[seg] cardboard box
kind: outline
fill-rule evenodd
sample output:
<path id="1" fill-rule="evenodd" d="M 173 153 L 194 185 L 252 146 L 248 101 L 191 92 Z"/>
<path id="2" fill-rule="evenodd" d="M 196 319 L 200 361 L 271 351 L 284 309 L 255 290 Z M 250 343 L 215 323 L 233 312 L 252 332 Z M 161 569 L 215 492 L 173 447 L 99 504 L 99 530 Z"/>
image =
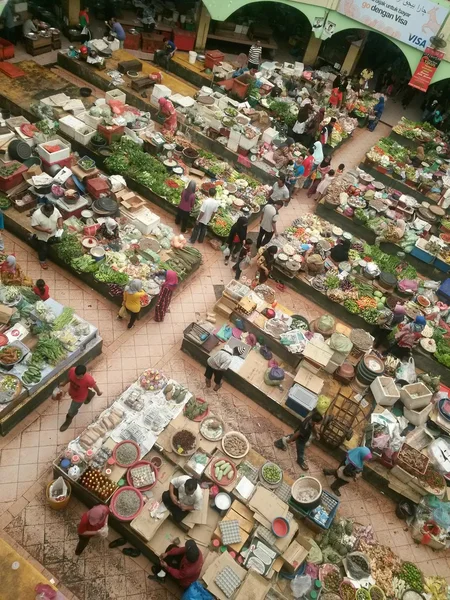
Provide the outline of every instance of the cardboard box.
<path id="1" fill-rule="evenodd" d="M 292 572 L 297 570 L 298 568 L 306 558 L 312 546 L 306 538 L 299 534 L 291 543 L 286 550 L 282 555 L 287 570 Z"/>
<path id="2" fill-rule="evenodd" d="M 196 525 L 207 525 L 207 518 L 209 510 L 213 510 L 209 506 L 209 489 L 202 489 L 203 498 L 202 509 L 190 511 L 189 513 L 182 521 L 183 524 L 190 528 L 194 527 Z"/>
<path id="3" fill-rule="evenodd" d="M 298 384 L 316 394 L 320 394 L 324 384 L 324 380 L 320 377 L 314 374 L 308 369 L 302 366 L 300 366 L 294 378 L 294 382 Z"/>
<path id="4" fill-rule="evenodd" d="M 220 573 L 228 566 L 234 571 L 241 581 L 244 581 L 247 574 L 246 570 L 235 562 L 228 552 L 224 552 L 216 558 L 203 575 L 203 581 L 206 583 L 208 591 L 220 600 L 229 600 L 215 583 L 215 579 L 219 573 Z"/>
<path id="5" fill-rule="evenodd" d="M 326 366 L 330 360 L 334 352 L 326 343 L 318 340 L 314 340 L 307 343 L 305 349 L 303 353 L 304 358 L 309 360 L 314 363 L 322 367 Z"/>
<path id="6" fill-rule="evenodd" d="M 7 324 L 16 310 L 15 308 L 12 308 L 3 304 L 0 304 L 0 323 L 3 324 Z"/>
<path id="7" fill-rule="evenodd" d="M 270 582 L 258 573 L 254 571 L 248 571 L 245 579 L 242 585 L 238 590 L 234 600 L 263 600 L 266 596 L 270 587 Z"/>
<path id="8" fill-rule="evenodd" d="M 249 503 L 250 508 L 264 517 L 268 521 L 271 523 L 277 517 L 286 517 L 288 510 L 288 505 L 279 498 L 271 491 L 263 487 L 258 485 L 254 494 Z"/>

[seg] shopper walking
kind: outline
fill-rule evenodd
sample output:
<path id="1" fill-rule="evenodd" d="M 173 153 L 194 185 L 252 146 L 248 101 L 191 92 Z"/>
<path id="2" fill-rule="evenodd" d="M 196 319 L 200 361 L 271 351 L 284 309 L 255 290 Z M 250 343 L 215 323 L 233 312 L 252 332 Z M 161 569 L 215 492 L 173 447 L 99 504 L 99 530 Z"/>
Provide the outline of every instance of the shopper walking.
<path id="1" fill-rule="evenodd" d="M 199 243 L 203 243 L 205 235 L 207 230 L 207 226 L 218 209 L 220 204 L 218 200 L 215 199 L 216 191 L 216 187 L 211 187 L 209 191 L 209 196 L 203 203 L 201 207 L 200 212 L 190 238 L 190 243 L 194 243 L 198 240 Z"/>
<path id="2" fill-rule="evenodd" d="M 142 281 L 138 279 L 134 279 L 125 287 L 123 295 L 123 304 L 121 310 L 119 311 L 118 318 L 121 319 L 126 315 L 126 310 L 130 315 L 130 320 L 128 325 L 128 329 L 132 328 L 138 318 L 139 313 L 141 309 L 141 299 L 145 294 L 143 287 Z"/>
<path id="3" fill-rule="evenodd" d="M 172 102 L 166 98 L 163 97 L 158 100 L 161 115 L 165 117 L 163 124 L 163 133 L 168 133 L 174 135 L 177 129 L 177 117 L 176 110 Z"/>
<path id="4" fill-rule="evenodd" d="M 261 62 L 262 54 L 262 48 L 261 43 L 258 39 L 250 48 L 248 58 L 248 68 L 251 72 L 252 70 L 256 71 L 258 70 Z"/>
<path id="5" fill-rule="evenodd" d="M 84 9 L 80 10 L 79 15 L 79 25 L 82 29 L 81 34 L 81 42 L 84 43 L 91 39 L 90 22 L 89 11 L 89 7 L 85 7 Z"/>
<path id="6" fill-rule="evenodd" d="M 180 203 L 177 210 L 177 214 L 175 219 L 175 223 L 181 226 L 181 233 L 185 233 L 187 230 L 188 220 L 191 212 L 194 207 L 196 199 L 196 183 L 194 180 L 190 180 L 187 186 L 183 191 L 181 195 Z"/>
<path id="7" fill-rule="evenodd" d="M 238 255 L 246 239 L 247 235 L 248 218 L 244 216 L 240 216 L 230 230 L 230 233 L 227 240 L 227 247 L 225 250 L 225 258 L 224 262 L 227 265 L 231 256 L 232 262 L 236 261 Z"/>
<path id="8" fill-rule="evenodd" d="M 331 157 L 325 157 L 320 164 L 316 171 L 312 174 L 311 179 L 312 179 L 312 183 L 308 190 L 307 195 L 309 197 L 315 195 L 318 186 L 321 181 L 325 176 L 331 169 Z"/>
<path id="9" fill-rule="evenodd" d="M 310 439 L 313 433 L 318 440 L 320 436 L 318 426 L 323 419 L 322 415 L 317 410 L 313 410 L 311 414 L 306 417 L 292 434 L 288 436 L 284 436 L 274 442 L 275 447 L 285 451 L 288 449 L 288 444 L 296 443 L 297 453 L 297 462 L 304 472 L 308 470 L 308 466 L 305 455 L 306 446 Z"/>
<path id="10" fill-rule="evenodd" d="M 94 378 L 88 373 L 85 365 L 79 365 L 68 370 L 68 382 L 62 386 L 63 390 L 68 385 L 68 391 L 71 401 L 66 418 L 60 429 L 61 432 L 66 431 L 70 425 L 73 419 L 78 413 L 82 404 L 89 404 L 95 395 L 101 396 L 102 394 L 98 387 Z"/>
<path id="11" fill-rule="evenodd" d="M 164 272 L 165 280 L 161 287 L 159 295 L 157 304 L 155 308 L 155 321 L 160 322 L 164 321 L 165 315 L 169 308 L 173 293 L 176 288 L 178 284 L 178 276 L 176 272 L 172 270 L 167 270 Z"/>
<path id="12" fill-rule="evenodd" d="M 369 122 L 368 127 L 369 131 L 373 132 L 378 124 L 380 120 L 384 110 L 385 106 L 385 101 L 384 96 L 380 96 L 378 103 L 372 108 L 372 113 L 369 117 Z"/>
<path id="13" fill-rule="evenodd" d="M 317 192 L 318 196 L 315 200 L 316 202 L 320 201 L 323 196 L 325 195 L 326 191 L 331 184 L 334 180 L 335 176 L 335 172 L 332 168 L 320 181 L 317 187 Z"/>
<path id="14" fill-rule="evenodd" d="M 272 269 L 274 265 L 275 256 L 277 252 L 278 248 L 274 245 L 265 249 L 261 248 L 258 254 L 257 261 L 256 261 L 258 269 L 258 280 L 259 284 L 265 283 L 269 277 Z"/>
<path id="15" fill-rule="evenodd" d="M 105 505 L 97 505 L 92 508 L 83 514 L 78 526 L 78 536 L 79 540 L 74 553 L 78 556 L 82 554 L 82 553 L 89 543 L 92 537 L 101 537 L 106 538 L 108 534 L 108 526 L 109 508 Z"/>
<path id="16" fill-rule="evenodd" d="M 279 211 L 283 205 L 283 200 L 278 200 L 273 203 L 267 203 L 261 213 L 260 229 L 257 240 L 257 249 L 265 245 L 270 242 L 274 234 L 276 234 L 276 223 L 278 219 L 278 215 Z"/>
<path id="17" fill-rule="evenodd" d="M 244 242 L 235 265 L 231 269 L 235 271 L 235 280 L 239 280 L 243 270 L 249 266 L 251 261 L 250 254 L 251 248 L 253 241 L 248 237 Z"/>
<path id="18" fill-rule="evenodd" d="M 290 196 L 289 190 L 286 184 L 286 179 L 284 174 L 280 174 L 277 181 L 273 187 L 269 195 L 270 200 L 273 204 L 280 200 L 283 203 L 288 203 Z"/>
<path id="19" fill-rule="evenodd" d="M 205 381 L 207 389 L 211 387 L 211 380 L 213 376 L 215 385 L 213 389 L 217 391 L 221 388 L 223 376 L 228 369 L 232 361 L 233 356 L 241 356 L 245 351 L 245 347 L 235 347 L 233 350 L 230 346 L 226 345 L 213 356 L 208 357 L 205 373 Z"/>
<path id="20" fill-rule="evenodd" d="M 335 477 L 335 481 L 331 484 L 330 488 L 337 496 L 341 497 L 340 488 L 362 476 L 364 465 L 364 463 L 372 458 L 372 454 L 369 448 L 365 447 L 357 447 L 347 452 L 346 458 L 344 460 L 337 469 L 323 469 L 323 474 L 329 476 L 331 475 Z"/>
<path id="21" fill-rule="evenodd" d="M 36 232 L 32 238 L 36 242 L 40 264 L 42 269 L 48 269 L 47 261 L 48 251 L 48 245 L 56 241 L 54 237 L 58 230 L 62 230 L 63 226 L 63 220 L 62 215 L 59 210 L 54 207 L 51 203 L 47 202 L 35 211 L 31 218 L 31 226 Z"/>

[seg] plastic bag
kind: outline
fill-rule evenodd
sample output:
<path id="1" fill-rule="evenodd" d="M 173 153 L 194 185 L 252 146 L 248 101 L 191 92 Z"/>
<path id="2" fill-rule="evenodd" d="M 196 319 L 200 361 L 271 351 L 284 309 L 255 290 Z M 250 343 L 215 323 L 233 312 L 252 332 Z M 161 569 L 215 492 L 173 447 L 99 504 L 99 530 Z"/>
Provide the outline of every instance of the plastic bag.
<path id="1" fill-rule="evenodd" d="M 197 581 L 192 583 L 183 594 L 181 600 L 213 600 L 214 596 L 209 592 Z"/>
<path id="2" fill-rule="evenodd" d="M 406 381 L 411 384 L 415 382 L 417 377 L 416 374 L 415 362 L 413 357 L 409 357 L 408 362 L 402 362 L 396 371 L 396 377 L 397 379 Z"/>
<path id="3" fill-rule="evenodd" d="M 307 595 L 311 589 L 312 585 L 312 578 L 308 575 L 301 575 L 294 578 L 291 582 L 291 589 L 295 598 L 300 598 Z"/>
<path id="4" fill-rule="evenodd" d="M 49 497 L 57 501 L 62 501 L 67 497 L 68 489 L 63 477 L 60 477 L 54 481 L 50 486 L 49 491 Z"/>
<path id="5" fill-rule="evenodd" d="M 231 252 L 228 246 L 223 250 L 223 254 L 225 258 L 229 257 L 231 253 Z"/>
<path id="6" fill-rule="evenodd" d="M 47 584 L 40 583 L 36 585 L 35 590 L 36 595 L 35 600 L 64 600 L 64 596 L 58 591 L 54 589 Z"/>
<path id="7" fill-rule="evenodd" d="M 58 401 L 62 399 L 63 395 L 63 390 L 58 386 L 53 390 L 52 394 L 52 398 L 56 401 Z"/>

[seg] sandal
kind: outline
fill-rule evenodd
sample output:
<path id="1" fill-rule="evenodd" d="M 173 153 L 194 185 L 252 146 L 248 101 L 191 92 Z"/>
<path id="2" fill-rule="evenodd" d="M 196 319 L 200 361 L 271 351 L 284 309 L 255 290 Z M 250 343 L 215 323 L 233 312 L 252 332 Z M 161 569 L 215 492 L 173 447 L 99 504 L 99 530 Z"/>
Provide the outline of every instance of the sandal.
<path id="1" fill-rule="evenodd" d="M 122 550 L 122 553 L 128 556 L 133 557 L 139 557 L 141 554 L 142 553 L 138 550 L 134 548 L 126 548 Z"/>

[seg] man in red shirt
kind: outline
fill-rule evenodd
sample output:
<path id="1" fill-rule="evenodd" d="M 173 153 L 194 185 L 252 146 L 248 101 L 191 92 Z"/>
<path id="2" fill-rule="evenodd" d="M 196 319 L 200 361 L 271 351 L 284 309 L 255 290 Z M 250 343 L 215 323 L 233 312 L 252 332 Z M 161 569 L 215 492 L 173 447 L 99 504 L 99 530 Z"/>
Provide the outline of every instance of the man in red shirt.
<path id="1" fill-rule="evenodd" d="M 151 580 L 156 580 L 162 583 L 165 579 L 167 573 L 176 580 L 182 588 L 186 589 L 199 578 L 203 563 L 203 558 L 202 554 L 194 540 L 188 539 L 184 547 L 169 545 L 165 552 L 160 557 L 159 564 L 152 566 L 153 575 L 147 576 Z"/>
<path id="2" fill-rule="evenodd" d="M 93 377 L 87 373 L 87 368 L 83 365 L 78 365 L 77 367 L 73 367 L 69 370 L 68 377 L 69 381 L 65 385 L 69 384 L 69 388 L 68 393 L 72 400 L 65 421 L 60 428 L 60 432 L 67 430 L 73 419 L 77 414 L 82 404 L 88 404 L 96 394 L 100 397 L 102 394 Z"/>

